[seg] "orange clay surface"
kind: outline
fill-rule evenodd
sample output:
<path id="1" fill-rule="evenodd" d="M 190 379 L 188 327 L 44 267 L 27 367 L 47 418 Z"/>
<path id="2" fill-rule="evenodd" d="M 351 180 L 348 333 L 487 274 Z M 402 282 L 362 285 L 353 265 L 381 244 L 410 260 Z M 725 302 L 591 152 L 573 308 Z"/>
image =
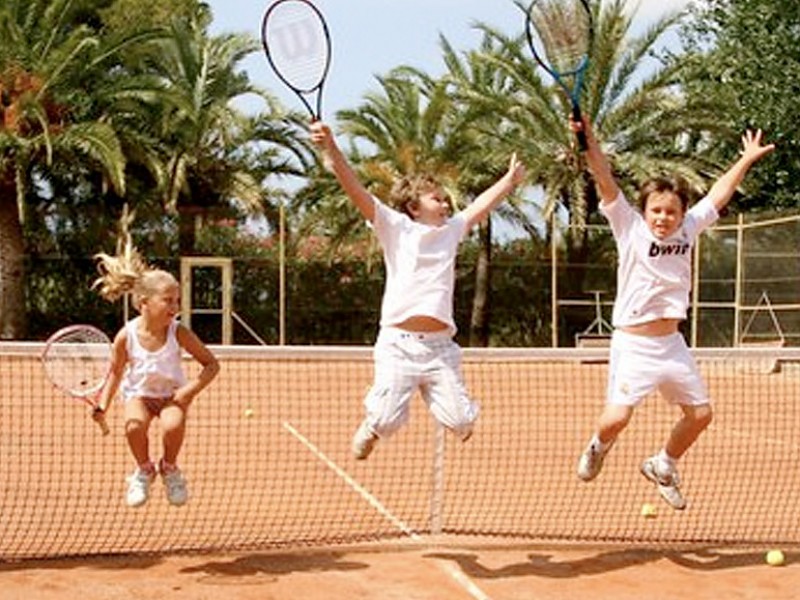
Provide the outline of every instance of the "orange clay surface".
<path id="1" fill-rule="evenodd" d="M 361 415 L 360 397 L 370 375 L 369 363 L 324 369 L 301 364 L 280 370 L 228 361 L 219 379 L 200 399 L 192 415 L 183 460 L 194 497 L 182 510 L 167 507 L 160 483 L 147 506 L 133 513 L 122 504 L 124 477 L 130 467 L 118 412 L 110 416 L 115 435 L 101 439 L 78 406 L 56 398 L 32 366 L 15 362 L 0 380 L 16 383 L 2 394 L 0 445 L 0 544 L 8 560 L 0 562 L 0 600 L 192 599 L 287 600 L 524 600 L 567 599 L 608 600 L 789 599 L 800 591 L 800 552 L 786 546 L 786 564 L 775 568 L 765 564 L 763 539 L 796 540 L 798 481 L 794 382 L 779 375 L 721 377 L 707 373 L 717 405 L 717 419 L 683 470 L 691 507 L 682 514 L 671 513 L 636 472 L 639 459 L 666 435 L 676 413 L 652 400 L 621 439 L 601 478 L 588 485 L 576 481 L 574 463 L 601 405 L 604 380 L 603 366 L 583 366 L 579 372 L 546 371 L 532 379 L 524 366 L 506 366 L 498 378 L 493 365 L 468 365 L 469 386 L 484 403 L 479 429 L 467 445 L 449 445 L 446 527 L 461 533 L 437 539 L 427 535 L 429 422 L 422 404 L 415 400 L 413 423 L 395 438 L 382 442 L 367 462 L 355 462 L 349 454 L 349 438 Z M 611 534 L 642 540 L 634 543 L 552 545 L 513 538 L 516 531 L 561 531 L 576 537 Z M 756 549 L 656 543 L 659 539 L 698 535 L 710 538 L 754 540 Z M 759 411 L 745 412 L 746 404 L 729 405 L 745 385 L 759 401 Z M 394 519 L 379 513 L 354 488 L 357 482 L 380 499 Z M 644 501 L 657 503 L 658 517 L 644 520 L 638 511 Z M 509 526 L 512 536 L 481 537 L 472 534 Z M 377 534 L 398 543 L 357 543 Z M 49 549 L 77 558 L 36 558 Z M 326 544 L 326 533 L 344 544 Z M 255 416 L 242 416 L 252 406 Z"/>
<path id="2" fill-rule="evenodd" d="M 41 561 L 0 565 L 0 599 L 74 600 L 199 600 L 225 598 L 241 600 L 318 599 L 434 600 L 487 599 L 520 600 L 580 599 L 611 600 L 789 599 L 795 597 L 800 584 L 800 554 L 787 552 L 787 563 L 781 567 L 766 566 L 763 551 L 719 551 L 663 552 L 645 549 L 547 549 L 540 546 L 493 548 L 464 545 L 395 550 L 344 550 L 292 552 L 257 552 L 237 554 L 158 557 L 119 557 Z"/>

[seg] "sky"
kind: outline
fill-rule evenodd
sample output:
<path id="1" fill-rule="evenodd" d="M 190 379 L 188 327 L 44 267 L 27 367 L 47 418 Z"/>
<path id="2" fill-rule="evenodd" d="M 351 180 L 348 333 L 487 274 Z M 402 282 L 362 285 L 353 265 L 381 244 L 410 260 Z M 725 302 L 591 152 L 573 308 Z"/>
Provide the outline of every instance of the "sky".
<path id="1" fill-rule="evenodd" d="M 315 0 L 315 4 L 325 16 L 332 37 L 333 59 L 323 94 L 323 119 L 331 120 L 336 111 L 361 105 L 364 94 L 379 89 L 375 78 L 400 65 L 408 65 L 420 68 L 432 75 L 440 74 L 444 68 L 441 61 L 440 35 L 444 35 L 456 50 L 468 50 L 478 47 L 482 35 L 473 27 L 476 22 L 484 23 L 509 35 L 523 32 L 521 13 L 512 0 Z M 212 34 L 249 32 L 257 39 L 260 35 L 261 18 L 272 0 L 206 0 L 213 13 Z M 258 52 L 240 64 L 253 82 L 269 90 L 289 107 L 303 109 L 298 99 L 281 84 L 271 71 L 263 55 Z M 681 9 L 689 0 L 640 0 L 635 23 L 643 26 L 669 11 Z M 241 108 L 256 110 L 258 106 L 246 100 Z"/>

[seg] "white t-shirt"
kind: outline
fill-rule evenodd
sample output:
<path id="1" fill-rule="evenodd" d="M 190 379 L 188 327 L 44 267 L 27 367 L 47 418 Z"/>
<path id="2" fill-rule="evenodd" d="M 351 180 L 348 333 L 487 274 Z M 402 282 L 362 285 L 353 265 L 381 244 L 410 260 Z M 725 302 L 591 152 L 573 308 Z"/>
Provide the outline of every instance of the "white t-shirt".
<path id="1" fill-rule="evenodd" d="M 467 231 L 465 218 L 460 213 L 450 218 L 439 228 L 415 222 L 405 214 L 390 208 L 377 199 L 373 198 L 375 209 L 373 227 L 382 248 L 386 270 L 386 278 L 381 311 L 381 327 L 395 326 L 413 316 L 428 316 L 446 323 L 452 335 L 456 333 L 456 327 L 453 317 L 453 301 L 457 248 Z"/>
<path id="2" fill-rule="evenodd" d="M 138 339 L 137 328 L 141 317 L 137 317 L 126 323 L 128 367 L 121 385 L 122 396 L 126 400 L 136 397 L 157 398 L 168 398 L 173 395 L 176 389 L 185 384 L 186 379 L 182 369 L 182 352 L 176 333 L 179 321 L 175 320 L 170 324 L 165 344 L 155 352 L 150 352 L 142 347 Z"/>
<path id="3" fill-rule="evenodd" d="M 617 291 L 611 323 L 616 327 L 632 326 L 663 318 L 686 319 L 692 280 L 692 249 L 697 236 L 707 227 L 718 219 L 718 211 L 707 197 L 697 203 L 686 212 L 682 223 L 673 235 L 661 241 L 651 232 L 642 215 L 630 205 L 625 196 L 621 193 L 612 203 L 601 205 L 601 211 L 609 221 L 616 241 L 618 253 Z"/>

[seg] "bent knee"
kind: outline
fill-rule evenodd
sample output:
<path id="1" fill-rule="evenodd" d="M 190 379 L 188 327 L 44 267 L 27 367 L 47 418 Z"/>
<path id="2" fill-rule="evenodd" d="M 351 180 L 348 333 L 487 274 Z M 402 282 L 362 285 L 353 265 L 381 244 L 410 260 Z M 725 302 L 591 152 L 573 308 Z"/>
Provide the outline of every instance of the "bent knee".
<path id="1" fill-rule="evenodd" d="M 685 414 L 698 428 L 703 429 L 709 426 L 713 419 L 713 410 L 710 404 L 703 404 L 705 405 L 694 406 L 685 410 Z"/>

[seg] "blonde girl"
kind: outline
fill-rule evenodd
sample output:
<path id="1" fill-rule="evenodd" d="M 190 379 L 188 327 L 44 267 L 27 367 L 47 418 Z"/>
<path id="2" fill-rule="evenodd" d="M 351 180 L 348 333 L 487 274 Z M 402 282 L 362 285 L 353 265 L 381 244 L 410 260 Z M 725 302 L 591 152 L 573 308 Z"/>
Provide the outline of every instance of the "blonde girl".
<path id="1" fill-rule="evenodd" d="M 97 416 L 104 414 L 119 389 L 124 403 L 125 436 L 137 467 L 127 480 L 126 503 L 132 507 L 142 506 L 148 499 L 151 485 L 159 473 L 162 478 L 168 501 L 177 506 L 185 504 L 188 498 L 186 479 L 177 465 L 178 455 L 184 440 L 187 413 L 193 400 L 219 373 L 219 365 L 215 357 L 196 335 L 176 320 L 179 310 L 179 286 L 174 276 L 165 271 L 148 266 L 129 242 L 118 256 L 97 254 L 99 276 L 94 285 L 106 300 L 115 301 L 127 293 L 131 293 L 133 305 L 140 315 L 127 322 L 117 334 L 113 342 L 111 374 L 98 402 Z M 151 460 L 148 433 L 153 417 L 159 417 L 163 438 L 163 454 L 157 464 Z M 183 350 L 191 355 L 202 367 L 196 378 L 187 379 L 181 366 Z"/>

